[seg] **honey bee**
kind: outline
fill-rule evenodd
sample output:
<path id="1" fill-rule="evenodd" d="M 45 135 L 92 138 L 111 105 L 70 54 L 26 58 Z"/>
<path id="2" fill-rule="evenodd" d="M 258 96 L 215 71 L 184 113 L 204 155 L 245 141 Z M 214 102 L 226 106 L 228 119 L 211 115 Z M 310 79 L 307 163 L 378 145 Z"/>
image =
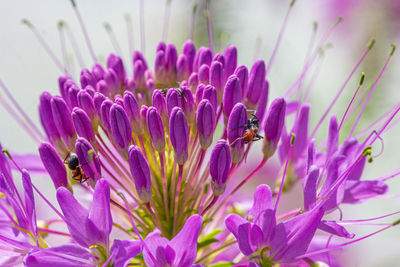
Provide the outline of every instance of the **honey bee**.
<path id="1" fill-rule="evenodd" d="M 83 183 L 89 179 L 91 177 L 87 177 L 81 167 L 87 164 L 88 163 L 82 164 L 80 164 L 79 160 L 76 154 L 68 154 L 67 157 L 69 156 L 68 160 L 64 160 L 64 162 L 72 172 L 72 179 L 73 179 L 80 182 L 81 183 Z"/>
<path id="2" fill-rule="evenodd" d="M 251 113 L 251 117 L 246 124 L 235 129 L 243 128 L 245 127 L 247 128 L 242 137 L 240 137 L 233 141 L 231 145 L 240 140 L 244 140 L 244 144 L 246 144 L 263 139 L 263 136 L 259 135 L 259 119 L 256 115 L 256 113 Z"/>

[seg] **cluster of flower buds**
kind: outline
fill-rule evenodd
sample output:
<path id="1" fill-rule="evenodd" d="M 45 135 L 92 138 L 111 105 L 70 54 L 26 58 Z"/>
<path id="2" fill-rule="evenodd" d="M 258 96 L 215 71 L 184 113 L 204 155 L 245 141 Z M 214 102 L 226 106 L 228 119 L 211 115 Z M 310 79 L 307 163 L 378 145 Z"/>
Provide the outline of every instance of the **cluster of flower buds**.
<path id="1" fill-rule="evenodd" d="M 238 263 L 255 267 L 285 264 L 313 264 L 319 261 L 331 263 L 329 252 L 356 242 L 352 241 L 329 247 L 332 238 L 352 239 L 356 235 L 347 231 L 342 220 L 326 220 L 325 215 L 340 209 L 341 204 L 355 204 L 384 194 L 389 190 L 385 182 L 396 174 L 374 180 L 360 180 L 367 161 L 372 163 L 372 147 L 381 136 L 400 109 L 397 105 L 379 120 L 386 122 L 377 130 L 367 129 L 363 134 L 371 132 L 362 143 L 353 132 L 365 107 L 393 54 L 394 49 L 373 86 L 349 135 L 341 144 L 339 136 L 349 108 L 339 124 L 336 115 L 330 115 L 327 137 L 316 146 L 315 136 L 337 98 L 327 110 L 313 131 L 309 132 L 310 105 L 301 99 L 287 102 L 298 89 L 313 58 L 309 58 L 301 77 L 287 92 L 284 98 L 274 98 L 268 108 L 270 85 L 266 78 L 268 68 L 263 60 L 257 60 L 250 69 L 243 65 L 238 66 L 238 53 L 235 46 L 228 46 L 223 53 L 216 53 L 209 47 L 196 48 L 191 40 L 184 42 L 180 55 L 174 45 L 160 42 L 156 49 L 154 69 L 149 68 L 144 55 L 138 51 L 133 52 L 133 75 L 127 74 L 123 61 L 118 55 L 110 54 L 104 66 L 97 63 L 90 69 L 82 69 L 78 82 L 71 77 L 63 76 L 58 79 L 60 97 L 44 92 L 40 97 L 39 110 L 40 120 L 47 137 L 39 146 L 42 171 L 48 173 L 57 191 L 57 199 L 62 212 L 58 211 L 33 184 L 27 170 L 22 169 L 6 149 L 0 156 L 0 212 L 4 217 L 0 242 L 11 246 L 16 255 L 6 259 L 7 263 L 23 262 L 29 266 L 125 266 L 130 265 L 163 266 L 199 266 L 222 262 L 223 267 L 231 264 L 232 254 L 239 255 Z M 256 187 L 252 209 L 242 213 L 232 198 L 238 190 L 261 170 L 277 150 L 281 161 L 275 164 L 281 169 L 274 188 L 264 184 Z M 281 196 L 300 180 L 304 202 L 295 210 L 282 214 L 277 214 Z M 33 189 L 43 198 L 59 217 L 41 227 L 37 224 Z M 244 167 L 251 147 L 263 154 L 260 164 L 243 179 L 237 171 Z M 43 239 L 48 233 L 70 237 L 75 242 L 50 248 Z M 89 210 L 79 203 L 74 188 L 79 186 L 94 197 Z M 14 183 L 10 164 L 22 174 L 24 202 Z M 51 223 L 63 221 L 69 234 L 49 229 Z M 114 227 L 122 231 L 128 239 L 120 240 L 109 237 Z M 330 235 L 322 247 L 317 229 Z M 400 224 L 399 220 L 366 237 Z M 355 70 L 372 47 L 370 44 L 356 66 Z M 293 115 L 293 126 L 289 129 L 287 118 Z M 364 79 L 362 75 L 357 93 Z"/>

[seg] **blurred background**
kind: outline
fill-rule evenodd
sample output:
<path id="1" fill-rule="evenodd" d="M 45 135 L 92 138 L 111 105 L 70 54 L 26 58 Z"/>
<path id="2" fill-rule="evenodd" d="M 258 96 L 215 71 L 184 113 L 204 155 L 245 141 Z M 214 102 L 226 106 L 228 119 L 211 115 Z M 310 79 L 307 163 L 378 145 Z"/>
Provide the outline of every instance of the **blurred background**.
<path id="1" fill-rule="evenodd" d="M 329 45 L 305 82 L 305 87 L 312 86 L 310 100 L 312 104 L 310 129 L 312 130 L 344 81 L 371 38 L 377 39 L 375 46 L 355 74 L 332 111 L 341 118 L 358 84 L 361 72 L 365 71 L 366 79 L 362 92 L 367 91 L 375 81 L 389 54 L 391 43 L 400 43 L 400 1 L 386 0 L 298 0 L 293 7 L 281 44 L 268 77 L 270 84 L 270 100 L 283 94 L 301 73 L 315 26 L 317 22 L 316 40 L 320 39 L 338 18 L 342 17 L 343 21 L 336 26 L 329 38 Z M 59 59 L 63 62 L 58 23 L 64 21 L 64 34 L 73 36 L 74 43 L 66 39 L 66 62 L 71 67 L 74 78 L 78 77 L 82 64 L 90 68 L 93 63 L 70 1 L 42 0 L 38 1 L 20 0 L 0 0 L 0 79 L 6 84 L 20 104 L 38 126 L 39 124 L 37 107 L 39 96 L 43 90 L 58 95 L 57 77 L 62 74 L 27 26 L 21 23 L 21 19 L 29 19 L 43 37 Z M 148 64 L 153 67 L 157 43 L 162 40 L 166 23 L 165 16 L 170 17 L 165 41 L 174 43 L 180 53 L 182 44 L 190 37 L 191 22 L 194 15 L 194 31 L 193 40 L 197 48 L 208 43 L 204 0 L 177 0 L 167 1 L 145 0 L 143 8 L 145 40 L 141 39 L 140 20 L 140 0 L 96 1 L 81 0 L 77 2 L 96 54 L 102 64 L 110 52 L 118 54 L 124 59 L 128 74 L 132 74 L 130 47 L 141 50 L 144 43 L 144 51 Z M 254 60 L 260 58 L 268 62 L 273 50 L 290 2 L 286 0 L 253 0 L 249 1 L 233 0 L 211 0 L 209 4 L 216 52 L 221 51 L 230 43 L 238 47 L 238 64 L 244 64 L 250 68 Z M 349 247 L 340 258 L 345 266 L 398 266 L 400 229 L 396 227 Z M 400 56 L 396 53 L 372 97 L 356 131 L 361 131 L 400 101 Z M 383 136 L 385 145 L 384 154 L 368 165 L 364 173 L 364 179 L 376 178 L 400 166 L 400 127 L 395 126 Z M 37 145 L 5 110 L 0 105 L 0 142 L 11 151 L 19 153 L 37 153 Z M 400 210 L 400 197 L 367 201 L 361 205 L 344 207 L 344 219 L 360 219 L 374 217 Z M 33 177 L 34 181 L 44 190 L 49 190 L 50 199 L 55 199 L 54 189 L 49 180 Z M 388 182 L 390 189 L 388 195 L 400 194 L 400 181 L 395 178 Z M 379 228 L 368 226 L 348 227 L 360 236 Z M 248 159 L 248 165 L 253 164 L 252 158 L 259 157 L 261 142 L 253 146 L 254 153 Z M 295 205 L 302 202 L 294 192 L 283 197 Z M 128 13 L 132 22 L 132 41 L 130 45 L 126 21 Z M 111 27 L 119 48 L 115 46 L 106 29 L 105 23 Z M 316 140 L 321 141 L 327 131 L 325 122 Z M 82 56 L 81 63 L 75 55 L 73 48 L 75 43 Z M 345 134 L 351 129 L 353 118 L 344 127 Z M 260 174 L 257 182 L 272 182 Z M 377 154 L 380 148 L 378 144 L 374 150 Z"/>

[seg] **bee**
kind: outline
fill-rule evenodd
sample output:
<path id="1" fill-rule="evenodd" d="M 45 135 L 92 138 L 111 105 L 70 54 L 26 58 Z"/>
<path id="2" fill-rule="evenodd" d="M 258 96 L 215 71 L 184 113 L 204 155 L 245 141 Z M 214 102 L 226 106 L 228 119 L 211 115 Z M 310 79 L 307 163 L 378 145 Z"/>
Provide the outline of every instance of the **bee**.
<path id="1" fill-rule="evenodd" d="M 79 160 L 77 156 L 78 155 L 71 153 L 73 154 L 68 154 L 67 157 L 69 156 L 68 160 L 64 160 L 64 162 L 72 172 L 72 179 L 73 179 L 80 182 L 81 183 L 83 183 L 89 179 L 91 177 L 87 177 L 81 167 L 87 164 L 88 163 L 82 164 L 80 164 Z"/>
<path id="2" fill-rule="evenodd" d="M 232 145 L 239 140 L 244 140 L 244 144 L 246 144 L 263 139 L 264 137 L 258 134 L 259 132 L 259 119 L 256 115 L 256 113 L 251 113 L 251 118 L 249 119 L 248 120 L 247 124 L 241 126 L 235 129 L 243 128 L 245 127 L 247 128 L 242 137 L 240 137 L 233 141 L 231 145 Z"/>
<path id="3" fill-rule="evenodd" d="M 163 94 L 164 97 L 166 97 L 167 93 L 170 89 L 173 89 L 171 88 L 163 88 L 158 90 Z M 179 96 L 181 96 L 182 98 L 183 93 L 181 88 L 180 87 L 176 87 L 178 88 L 174 88 L 178 91 Z"/>

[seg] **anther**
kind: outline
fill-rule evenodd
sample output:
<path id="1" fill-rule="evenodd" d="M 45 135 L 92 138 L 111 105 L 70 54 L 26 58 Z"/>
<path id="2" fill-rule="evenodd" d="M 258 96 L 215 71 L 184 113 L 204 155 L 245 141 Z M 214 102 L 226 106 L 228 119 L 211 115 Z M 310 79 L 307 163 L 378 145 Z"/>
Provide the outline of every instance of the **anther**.
<path id="1" fill-rule="evenodd" d="M 291 138 L 290 145 L 293 146 L 295 141 L 296 136 L 295 135 L 294 133 L 291 133 Z"/>
<path id="2" fill-rule="evenodd" d="M 11 155 L 7 149 L 2 149 L 2 152 L 6 154 L 10 160 L 12 160 L 12 156 Z"/>
<path id="3" fill-rule="evenodd" d="M 363 72 L 362 71 L 360 80 L 359 84 L 361 87 L 363 83 L 365 78 L 365 73 Z"/>

